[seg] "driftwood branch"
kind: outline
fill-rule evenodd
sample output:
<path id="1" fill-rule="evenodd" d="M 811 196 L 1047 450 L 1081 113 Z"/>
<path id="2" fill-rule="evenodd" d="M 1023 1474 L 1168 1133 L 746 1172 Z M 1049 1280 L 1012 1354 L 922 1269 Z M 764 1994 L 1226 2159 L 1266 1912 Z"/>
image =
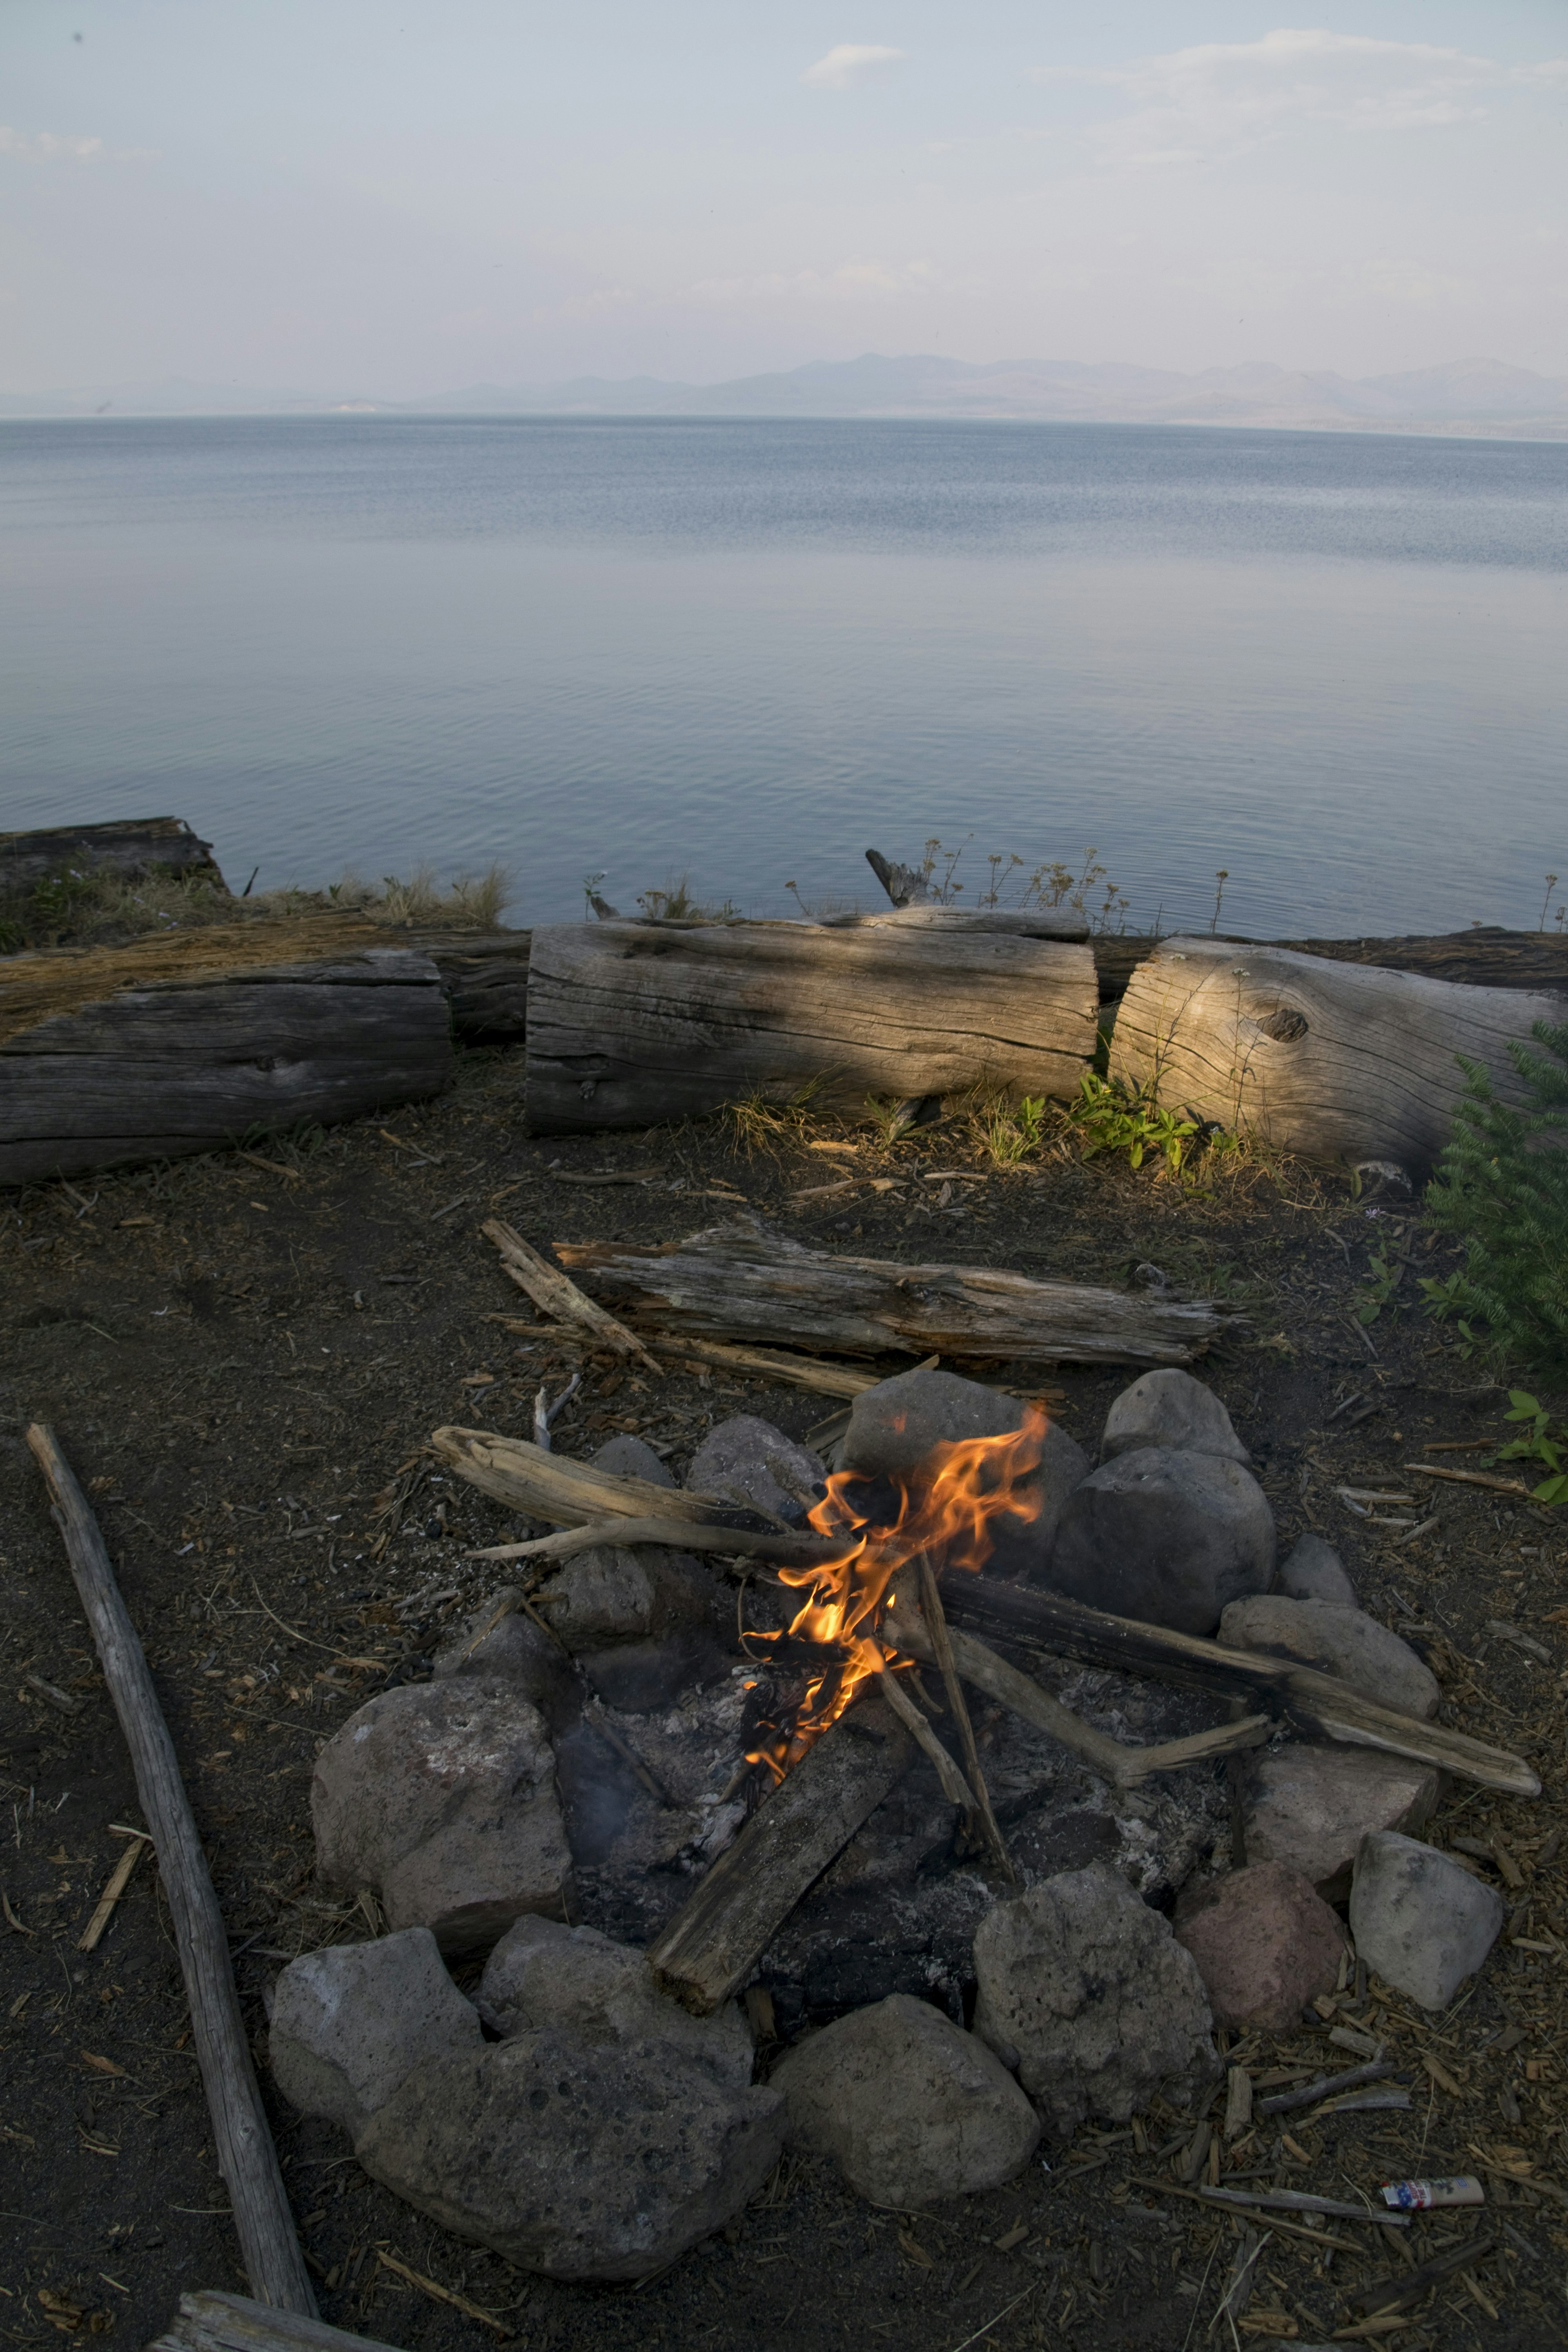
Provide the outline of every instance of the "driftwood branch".
<path id="1" fill-rule="evenodd" d="M 613 1518 L 648 1518 L 712 1523 L 721 1522 L 727 1507 L 718 1498 L 605 1473 L 585 1462 L 545 1452 L 531 1443 L 494 1433 L 446 1425 L 432 1432 L 432 1447 L 448 1467 L 483 1492 L 521 1513 L 568 1527 Z"/>
<path id="2" fill-rule="evenodd" d="M 605 1518 L 527 1541 L 477 1549 L 464 1556 L 490 1562 L 533 1559 L 547 1562 L 574 1557 L 581 1551 L 605 1544 L 626 1546 L 647 1544 L 727 1555 L 747 1555 L 797 1567 L 811 1567 L 843 1556 L 842 1540 L 816 1535 L 761 1532 L 661 1517 L 637 1519 Z"/>
<path id="3" fill-rule="evenodd" d="M 170 1914 L 220 2169 L 229 2193 L 243 2262 L 252 2287 L 262 2303 L 314 2318 L 315 2305 L 254 2073 L 232 1972 L 224 1923 L 173 1747 L 142 1646 L 118 1587 L 96 1520 L 50 1428 L 34 1423 L 26 1433 L 47 1482 L 73 1576 L 132 1762 L 141 1805 L 154 1845 Z"/>
<path id="4" fill-rule="evenodd" d="M 662 1245 L 612 1243 L 554 1244 L 563 1263 L 613 1295 L 633 1297 L 659 1329 L 649 1337 L 673 1353 L 686 1336 L 800 1342 L 864 1354 L 885 1352 L 1020 1360 L 1181 1365 L 1202 1354 L 1227 1328 L 1214 1304 L 1169 1302 L 1099 1287 L 1040 1281 L 998 1269 L 883 1261 L 809 1250 L 749 1217 Z"/>
<path id="5" fill-rule="evenodd" d="M 293 2312 L 272 2308 L 243 2296 L 216 2290 L 182 2294 L 177 2316 L 147 2352 L 392 2352 L 381 2341 L 342 2330 Z"/>
<path id="6" fill-rule="evenodd" d="M 774 1934 L 806 1891 L 901 1777 L 918 1753 L 915 1739 L 890 1711 L 875 1700 L 862 1697 L 827 1730 L 765 1800 L 647 1952 L 657 1982 L 698 2015 L 711 2013 L 744 1984 Z"/>
<path id="7" fill-rule="evenodd" d="M 512 1227 L 498 1218 L 487 1221 L 480 1230 L 499 1249 L 504 1271 L 544 1311 L 588 1331 L 620 1354 L 635 1356 L 657 1374 L 663 1370 L 641 1340 L 555 1267 L 549 1265 Z"/>
<path id="8" fill-rule="evenodd" d="M 1277 1657 L 1237 1650 L 1173 1630 L 1112 1616 L 1042 1591 L 951 1570 L 942 1582 L 946 1608 L 961 1623 L 1095 1665 L 1234 1698 L 1291 1723 L 1303 1733 L 1409 1758 L 1487 1787 L 1526 1798 L 1540 1796 L 1541 1780 L 1525 1760 L 1441 1726 L 1385 1707 L 1335 1678 Z"/>

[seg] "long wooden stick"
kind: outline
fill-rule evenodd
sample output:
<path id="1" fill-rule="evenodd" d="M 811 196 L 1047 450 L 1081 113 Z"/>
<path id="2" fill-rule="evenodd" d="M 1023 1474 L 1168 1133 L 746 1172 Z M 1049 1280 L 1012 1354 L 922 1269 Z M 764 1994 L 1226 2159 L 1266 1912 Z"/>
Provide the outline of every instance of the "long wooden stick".
<path id="1" fill-rule="evenodd" d="M 656 1374 L 664 1370 L 643 1342 L 612 1314 L 585 1295 L 570 1278 L 550 1264 L 506 1222 L 491 1218 L 480 1229 L 500 1251 L 504 1272 L 544 1311 L 584 1328 L 621 1354 L 634 1356 Z"/>
<path id="2" fill-rule="evenodd" d="M 959 1732 L 981 1827 L 999 1864 L 1011 1882 L 1016 1875 L 991 1804 L 933 1567 L 928 1556 L 921 1553 L 919 1563 L 922 1612 Z"/>
<path id="3" fill-rule="evenodd" d="M 96 1520 L 49 1427 L 34 1423 L 26 1434 L 48 1486 L 55 1517 L 132 1759 L 141 1804 L 155 1850 L 168 1904 L 221 2173 L 229 2192 L 244 2265 L 255 2295 L 268 2305 L 315 2318 L 316 2307 L 255 2076 L 232 1971 L 223 1918 L 146 1659 L 115 1579 Z"/>
<path id="4" fill-rule="evenodd" d="M 629 1546 L 647 1544 L 732 1555 L 743 1554 L 807 1568 L 842 1557 L 846 1547 L 840 1539 L 812 1535 L 750 1531 L 664 1517 L 636 1518 L 605 1518 L 530 1540 L 471 1550 L 464 1557 L 489 1561 L 535 1559 L 549 1563 L 601 1545 Z"/>
<path id="5" fill-rule="evenodd" d="M 1246 1700 L 1311 1734 L 1413 1759 L 1489 1788 L 1531 1799 L 1541 1794 L 1541 1780 L 1523 1759 L 1451 1729 L 1383 1706 L 1337 1678 L 1273 1655 L 1241 1650 L 1159 1626 L 1110 1615 L 1048 1592 L 966 1572 L 951 1571 L 944 1583 L 946 1602 L 963 1622 L 978 1623 L 997 1635 L 1112 1670 Z"/>

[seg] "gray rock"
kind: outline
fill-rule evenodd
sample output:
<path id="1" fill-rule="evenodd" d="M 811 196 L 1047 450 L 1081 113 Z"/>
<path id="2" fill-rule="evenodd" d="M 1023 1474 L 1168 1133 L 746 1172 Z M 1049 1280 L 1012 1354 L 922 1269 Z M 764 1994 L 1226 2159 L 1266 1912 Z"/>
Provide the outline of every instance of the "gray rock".
<path id="1" fill-rule="evenodd" d="M 513 1686 L 459 1675 L 439 1682 L 397 1687 L 371 1700 L 348 1721 L 318 1757 L 310 1794 L 319 1876 L 325 1888 L 349 1894 L 367 1885 L 378 1894 L 391 1928 L 427 1926 L 447 1954 L 485 1948 L 526 1911 L 560 1916 L 571 1878 L 571 1862 L 554 1780 L 554 1759 L 541 1714 Z"/>
<path id="2" fill-rule="evenodd" d="M 1278 1862 L 1303 1874 L 1325 1901 L 1340 1903 L 1348 1895 L 1355 1855 L 1363 1836 L 1378 1830 L 1418 1833 L 1434 1811 L 1439 1792 L 1439 1774 L 1417 1762 L 1363 1748 L 1290 1743 L 1261 1756 L 1252 1768 L 1243 1824 L 1247 1863 Z"/>
<path id="3" fill-rule="evenodd" d="M 654 1548 L 596 1546 L 576 1554 L 542 1588 L 533 1603 L 573 1652 L 590 1652 L 621 1641 L 658 1638 L 679 1628 L 722 1621 L 725 1612 L 719 1586 L 712 1575 L 690 1556 Z"/>
<path id="4" fill-rule="evenodd" d="M 1141 1900 L 1115 1871 L 1098 1864 L 1047 1879 L 992 1910 L 975 1931 L 973 1955 L 979 1990 L 973 2031 L 994 2049 L 1017 2053 L 1020 2078 L 1054 2137 L 1064 2139 L 1089 2116 L 1123 2124 L 1162 2090 L 1182 2105 L 1218 2077 L 1209 2007 L 1195 1961 L 1175 1940 L 1169 1921 Z"/>
<path id="5" fill-rule="evenodd" d="M 1277 1579 L 1278 1591 L 1289 1598 L 1354 1608 L 1359 1605 L 1358 1595 L 1335 1549 L 1321 1537 L 1310 1531 L 1302 1535 L 1279 1568 Z"/>
<path id="6" fill-rule="evenodd" d="M 1252 1458 L 1234 1431 L 1227 1410 L 1212 1391 L 1185 1371 L 1171 1367 L 1146 1371 L 1113 1402 L 1105 1423 L 1100 1450 L 1102 1463 L 1130 1451 L 1151 1446 L 1209 1454 L 1247 1465 Z"/>
<path id="7" fill-rule="evenodd" d="M 738 1415 L 714 1426 L 692 1457 L 686 1476 L 687 1487 L 796 1525 L 812 1507 L 827 1473 L 819 1456 L 758 1416 Z"/>
<path id="8" fill-rule="evenodd" d="M 1026 2166 L 1040 2138 L 1040 2122 L 1030 2102 L 993 2051 L 924 2000 L 899 1993 L 841 2018 L 792 2050 L 771 2078 L 786 2101 L 790 2147 L 837 2160 L 850 2186 L 875 2205 L 909 2210 L 1000 2186 Z"/>
<path id="9" fill-rule="evenodd" d="M 591 1457 L 593 1467 L 614 1475 L 637 1479 L 672 1489 L 678 1483 L 662 1457 L 645 1441 L 629 1433 L 618 1433 L 600 1447 Z"/>
<path id="10" fill-rule="evenodd" d="M 1431 2011 L 1447 2008 L 1467 1979 L 1482 1965 L 1501 1929 L 1507 1912 L 1500 1895 L 1431 1846 L 1394 1832 L 1377 1832 L 1365 1836 L 1357 1853 L 1349 1908 L 1350 1923 L 1359 1958 L 1389 1986 Z"/>
<path id="11" fill-rule="evenodd" d="M 783 2096 L 770 2087 L 729 2087 L 658 2045 L 648 2051 L 614 2042 L 593 2049 L 566 2031 L 543 2028 L 488 2046 L 476 2056 L 421 2064 L 370 2121 L 354 2151 L 369 2175 L 455 2235 L 489 2247 L 513 2264 L 563 2280 L 626 2282 L 658 2271 L 742 2211 L 782 2152 L 784 2116 Z"/>
<path id="12" fill-rule="evenodd" d="M 273 2074 L 285 2095 L 306 2115 L 339 2123 L 354 2139 L 415 2067 L 426 2060 L 458 2057 L 483 2047 L 479 2012 L 453 1985 L 430 1931 L 417 1927 L 368 1943 L 328 1948 L 294 1959 L 276 1980 L 268 2050 Z"/>
<path id="13" fill-rule="evenodd" d="M 1384 1705 L 1427 1719 L 1436 1715 L 1442 1696 L 1436 1679 L 1407 1643 L 1359 1609 L 1265 1593 L 1241 1600 L 1226 1608 L 1220 1622 L 1219 1639 L 1226 1644 L 1292 1659 L 1340 1678 Z"/>
<path id="14" fill-rule="evenodd" d="M 1029 1409 L 1020 1401 L 946 1371 L 922 1369 L 896 1376 L 857 1396 L 839 1453 L 840 1466 L 864 1478 L 905 1483 L 938 1444 L 1013 1433 L 1025 1426 Z M 986 1566 L 993 1574 L 1029 1577 L 1038 1572 L 1049 1556 L 1066 1498 L 1089 1471 L 1089 1456 L 1054 1421 L 1046 1433 L 1037 1466 L 1018 1482 L 1022 1510 L 1016 1518 L 999 1519 L 992 1525 L 995 1549 Z"/>
<path id="15" fill-rule="evenodd" d="M 724 1649 L 706 1628 L 684 1628 L 661 1639 L 623 1643 L 585 1653 L 581 1661 L 584 1675 L 598 1696 L 607 1705 L 622 1712 L 645 1715 L 668 1706 L 682 1696 L 726 1677 L 735 1662 L 735 1652 Z"/>
<path id="16" fill-rule="evenodd" d="M 1104 1611 L 1201 1635 L 1213 1633 L 1226 1605 L 1245 1595 L 1267 1591 L 1274 1571 L 1275 1529 L 1272 1511 L 1259 1484 L 1243 1465 L 1214 1454 L 1171 1448 L 1139 1448 L 1121 1454 L 1090 1474 L 1067 1499 L 1045 1580 L 1053 1590 Z"/>
<path id="17" fill-rule="evenodd" d="M 751 2081 L 753 2064 L 752 2039 L 738 2004 L 731 2000 L 711 2017 L 693 2017 L 657 1988 L 644 1953 L 584 1926 L 572 1927 L 539 1917 L 525 1917 L 512 1926 L 488 1959 L 478 1994 L 478 2014 L 493 2031 L 507 2036 L 548 2027 L 566 2029 L 589 2047 L 666 2048 L 676 2057 L 694 2063 L 720 2083 L 742 2086 Z"/>
<path id="18" fill-rule="evenodd" d="M 572 1670 L 560 1648 L 531 1616 L 514 1607 L 470 1654 L 470 1646 L 503 1601 L 516 1598 L 512 1587 L 497 1591 L 434 1655 L 433 1673 L 437 1681 L 458 1675 L 510 1684 L 540 1710 L 551 1728 L 562 1728 L 578 1704 Z"/>

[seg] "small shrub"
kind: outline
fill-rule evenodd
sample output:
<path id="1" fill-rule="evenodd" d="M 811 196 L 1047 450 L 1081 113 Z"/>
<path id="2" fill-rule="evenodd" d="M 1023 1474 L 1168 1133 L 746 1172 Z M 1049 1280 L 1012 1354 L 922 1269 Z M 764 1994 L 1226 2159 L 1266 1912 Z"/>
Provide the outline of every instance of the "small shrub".
<path id="1" fill-rule="evenodd" d="M 1046 1098 L 1024 1097 L 1014 1108 L 996 1107 L 982 1123 L 982 1139 L 992 1162 L 999 1167 L 1015 1166 L 1038 1151 L 1043 1142 L 1047 1115 Z"/>
<path id="2" fill-rule="evenodd" d="M 1568 1450 L 1568 1431 L 1553 1426 L 1552 1414 L 1533 1395 L 1520 1390 L 1510 1391 L 1510 1410 L 1504 1417 L 1508 1423 L 1529 1424 L 1527 1433 L 1500 1449 L 1498 1460 L 1532 1461 L 1545 1467 L 1551 1475 L 1532 1491 L 1532 1500 L 1548 1506 L 1568 1500 L 1568 1472 L 1564 1472 L 1563 1456 Z"/>
<path id="3" fill-rule="evenodd" d="M 1120 1079 L 1107 1080 L 1089 1071 L 1081 1078 L 1079 1100 L 1068 1108 L 1068 1117 L 1083 1133 L 1082 1155 L 1086 1160 L 1104 1151 L 1127 1151 L 1131 1168 L 1140 1169 L 1146 1155 L 1158 1154 L 1171 1176 L 1180 1176 L 1203 1126 L 1197 1119 L 1163 1108 L 1141 1091 L 1130 1091 Z"/>
<path id="4" fill-rule="evenodd" d="M 1425 1204 L 1432 1224 L 1463 1242 L 1468 1255 L 1463 1278 L 1467 1311 L 1485 1319 L 1489 1345 L 1503 1356 L 1555 1367 L 1568 1366 L 1568 1027 L 1540 1020 L 1531 1026 L 1536 1050 L 1517 1040 L 1507 1050 L 1527 1089 L 1526 1107 L 1515 1110 L 1499 1099 L 1485 1066 L 1459 1057 L 1467 1080 L 1450 1141 L 1443 1151 Z"/>

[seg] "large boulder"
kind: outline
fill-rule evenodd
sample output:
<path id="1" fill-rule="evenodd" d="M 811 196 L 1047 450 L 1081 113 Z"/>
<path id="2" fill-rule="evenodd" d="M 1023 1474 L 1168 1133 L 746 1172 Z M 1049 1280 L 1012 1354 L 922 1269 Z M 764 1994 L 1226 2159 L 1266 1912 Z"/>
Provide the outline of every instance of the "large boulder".
<path id="1" fill-rule="evenodd" d="M 1152 1447 L 1200 1452 L 1249 1465 L 1252 1457 L 1236 1433 L 1226 1407 L 1214 1392 L 1187 1372 L 1172 1367 L 1148 1370 L 1113 1401 L 1104 1426 L 1100 1452 L 1102 1463 L 1129 1451 Z"/>
<path id="2" fill-rule="evenodd" d="M 821 1457 L 760 1417 L 740 1414 L 714 1425 L 690 1459 L 686 1478 L 688 1488 L 793 1526 L 800 1524 L 823 1492 L 826 1473 Z"/>
<path id="3" fill-rule="evenodd" d="M 1293 1741 L 1260 1755 L 1250 1769 L 1243 1829 L 1248 1863 L 1277 1862 L 1306 1876 L 1324 1900 L 1336 1905 L 1348 1896 L 1354 1857 L 1363 1835 L 1389 1829 L 1414 1834 L 1423 1828 L 1438 1802 L 1439 1775 L 1431 1767 L 1377 1750 L 1345 1745 L 1318 1746 Z"/>
<path id="4" fill-rule="evenodd" d="M 842 2017 L 794 2048 L 773 2073 L 772 2085 L 785 2096 L 790 2147 L 837 2159 L 849 2185 L 875 2205 L 909 2210 L 1000 2186 L 1026 2164 L 1040 2137 L 1040 2122 L 1029 2100 L 991 2050 L 926 2001 L 901 1993 Z"/>
<path id="5" fill-rule="evenodd" d="M 1100 1610 L 1198 1635 L 1213 1634 L 1227 1605 L 1244 1596 L 1266 1591 L 1274 1576 L 1275 1525 L 1270 1506 L 1257 1480 L 1239 1464 L 1215 1454 L 1166 1447 L 1145 1447 L 1122 1453 L 1090 1474 L 1066 1500 L 1046 1580 L 1053 1590 Z"/>
<path id="6" fill-rule="evenodd" d="M 416 2069 L 360 2136 L 354 2153 L 369 2175 L 455 2235 L 485 2245 L 520 2267 L 572 2281 L 630 2281 L 658 2272 L 743 2210 L 783 2151 L 784 2098 L 771 2087 L 727 2085 L 663 2047 L 648 2052 L 612 2042 L 594 2048 L 572 2032 L 552 2027 L 521 2033 L 462 2059 L 427 2062 Z"/>
<path id="7" fill-rule="evenodd" d="M 1335 1549 L 1321 1536 L 1310 1531 L 1303 1533 L 1278 1570 L 1277 1590 L 1286 1597 L 1350 1607 L 1359 1606 L 1357 1592 Z"/>
<path id="8" fill-rule="evenodd" d="M 534 1916 L 516 1921 L 489 1957 L 477 1997 L 478 2015 L 503 2037 L 546 2027 L 566 2028 L 589 2046 L 620 2045 L 651 2053 L 662 2045 L 675 2056 L 696 2063 L 719 2082 L 742 2085 L 750 2082 L 754 2061 L 752 2037 L 738 2005 L 731 2000 L 711 2017 L 693 2017 L 658 1989 L 644 1953 L 584 1926 L 573 1927 Z"/>
<path id="9" fill-rule="evenodd" d="M 1209 2008 L 1196 1963 L 1175 1939 L 1168 1920 L 1142 1902 L 1114 1870 L 1097 1865 L 1057 1875 L 994 1907 L 974 1933 L 973 1954 L 978 1990 L 973 2031 L 1012 2064 L 1054 2137 L 1065 2139 L 1089 2116 L 1121 2125 L 1162 2091 L 1183 2105 L 1218 2077 Z"/>
<path id="10" fill-rule="evenodd" d="M 1415 1652 L 1399 1636 L 1358 1608 L 1293 1599 L 1276 1593 L 1259 1593 L 1227 1605 L 1220 1621 L 1219 1638 L 1224 1644 L 1289 1659 L 1338 1677 L 1384 1705 L 1428 1720 L 1436 1714 L 1442 1695 L 1436 1678 Z"/>
<path id="11" fill-rule="evenodd" d="M 607 1545 L 592 1547 L 574 1555 L 537 1593 L 534 1604 L 572 1652 L 589 1653 L 619 1642 L 658 1639 L 679 1628 L 716 1623 L 723 1614 L 722 1598 L 715 1578 L 690 1555 L 651 1547 L 638 1549 Z"/>
<path id="12" fill-rule="evenodd" d="M 1500 1895 L 1435 1848 L 1401 1833 L 1379 1831 L 1363 1838 L 1356 1858 L 1349 1909 L 1351 1927 L 1359 1958 L 1388 1985 L 1431 2011 L 1447 2008 L 1468 1978 L 1482 1965 L 1500 1932 L 1507 1911 Z"/>
<path id="13" fill-rule="evenodd" d="M 327 1889 L 351 1895 L 367 1885 L 378 1895 L 391 1928 L 427 1926 L 445 1953 L 487 1948 L 517 1916 L 533 1911 L 561 1916 L 571 1880 L 571 1860 L 555 1786 L 555 1759 L 538 1709 L 511 1685 L 461 1676 L 385 1691 L 357 1711 L 321 1752 L 310 1789 L 319 1879 Z"/>
<path id="14" fill-rule="evenodd" d="M 1307 2002 L 1335 1989 L 1345 1944 L 1344 1933 L 1335 1915 L 1301 1874 L 1275 1862 L 1261 1862 L 1209 1882 L 1182 1911 L 1174 1934 L 1196 1961 L 1215 2021 L 1228 2027 L 1285 2033 L 1297 2029 Z"/>
<path id="15" fill-rule="evenodd" d="M 419 2063 L 478 2052 L 483 2045 L 479 2012 L 453 1984 L 429 1929 L 416 1927 L 368 1943 L 330 1947 L 291 1961 L 277 1981 L 269 2033 L 269 2062 L 280 2090 L 304 2114 L 338 2123 L 354 2139 Z"/>
<path id="16" fill-rule="evenodd" d="M 506 1682 L 537 1707 L 552 1730 L 563 1728 L 580 1703 L 571 1665 L 559 1646 L 531 1615 L 515 1606 L 517 1589 L 507 1587 L 492 1594 L 435 1654 L 432 1671 L 437 1681 L 459 1675 L 489 1682 Z M 513 1603 L 497 1623 L 491 1622 L 502 1603 Z"/>
<path id="17" fill-rule="evenodd" d="M 886 1380 L 857 1396 L 838 1456 L 842 1468 L 885 1489 L 881 1507 L 870 1506 L 875 1518 L 896 1515 L 900 1493 L 939 1444 L 1013 1434 L 1024 1427 L 1031 1413 L 1025 1402 L 954 1374 L 936 1370 L 918 1370 Z M 989 1530 L 994 1548 L 984 1565 L 993 1575 L 1026 1577 L 1039 1573 L 1048 1559 L 1065 1502 L 1090 1468 L 1087 1454 L 1054 1421 L 1045 1431 L 1037 1465 L 1016 1481 L 1017 1511 L 994 1520 Z"/>

